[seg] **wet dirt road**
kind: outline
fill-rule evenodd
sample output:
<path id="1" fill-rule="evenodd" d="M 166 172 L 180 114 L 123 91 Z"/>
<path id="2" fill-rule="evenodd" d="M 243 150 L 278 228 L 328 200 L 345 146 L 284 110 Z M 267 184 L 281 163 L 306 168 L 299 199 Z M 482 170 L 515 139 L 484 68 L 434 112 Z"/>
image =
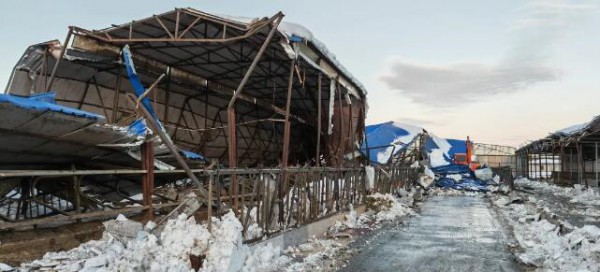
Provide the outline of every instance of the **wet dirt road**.
<path id="1" fill-rule="evenodd" d="M 487 199 L 480 196 L 437 196 L 429 199 L 422 204 L 420 216 L 410 218 L 406 224 L 390 229 L 379 235 L 357 255 L 352 257 L 346 267 L 339 271 L 517 271 L 521 270 L 511 254 L 507 245 L 509 239 L 499 222 Z"/>

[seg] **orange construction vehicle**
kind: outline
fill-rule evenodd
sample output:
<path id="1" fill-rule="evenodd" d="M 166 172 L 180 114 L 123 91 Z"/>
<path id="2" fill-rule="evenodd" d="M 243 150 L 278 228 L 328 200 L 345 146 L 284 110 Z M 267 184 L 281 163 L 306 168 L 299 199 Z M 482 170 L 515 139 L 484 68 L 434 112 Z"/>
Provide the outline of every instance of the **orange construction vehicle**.
<path id="1" fill-rule="evenodd" d="M 469 140 L 471 139 L 467 135 L 466 146 L 466 154 L 464 153 L 458 153 L 454 154 L 453 162 L 455 164 L 468 166 L 470 169 L 474 171 L 476 169 L 480 167 L 480 163 L 476 161 L 472 160 L 474 159 L 473 150 L 473 142 Z"/>

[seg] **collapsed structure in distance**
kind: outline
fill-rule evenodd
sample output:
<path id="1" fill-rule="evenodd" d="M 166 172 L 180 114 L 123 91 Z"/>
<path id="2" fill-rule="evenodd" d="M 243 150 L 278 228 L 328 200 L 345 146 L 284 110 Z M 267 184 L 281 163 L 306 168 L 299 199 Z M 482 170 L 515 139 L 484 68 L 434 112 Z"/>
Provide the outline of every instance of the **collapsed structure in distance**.
<path id="1" fill-rule="evenodd" d="M 571 126 L 552 133 L 546 137 L 532 142 L 518 149 L 516 153 L 519 163 L 519 171 L 522 175 L 532 179 L 548 180 L 560 185 L 568 185 L 581 184 L 587 186 L 598 186 L 599 177 L 598 154 L 599 151 L 598 146 L 600 142 L 600 117 L 595 117 L 587 122 Z"/>

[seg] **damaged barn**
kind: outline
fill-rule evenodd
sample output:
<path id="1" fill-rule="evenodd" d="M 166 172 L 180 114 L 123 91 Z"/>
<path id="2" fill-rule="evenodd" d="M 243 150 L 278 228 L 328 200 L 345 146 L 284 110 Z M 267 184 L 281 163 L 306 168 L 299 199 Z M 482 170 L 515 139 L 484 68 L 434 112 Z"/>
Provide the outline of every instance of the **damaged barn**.
<path id="1" fill-rule="evenodd" d="M 594 117 L 591 121 L 571 126 L 557 131 L 544 138 L 532 142 L 520 148 L 516 152 L 519 163 L 520 174 L 529 179 L 533 179 L 551 181 L 556 184 L 571 186 L 578 184 L 597 187 L 599 179 L 598 156 L 600 139 L 599 133 L 600 125 L 600 117 Z"/>
<path id="2" fill-rule="evenodd" d="M 191 8 L 183 8 L 128 23 L 94 31 L 71 26 L 64 43 L 51 41 L 30 46 L 16 65 L 0 104 L 3 120 L 0 124 L 0 141 L 4 142 L 0 155 L 0 228 L 5 229 L 86 218 L 113 216 L 119 213 L 146 211 L 147 218 L 166 208 L 180 205 L 184 194 L 193 191 L 212 208 L 207 211 L 222 214 L 231 207 L 239 214 L 245 230 L 252 220 L 266 230 L 276 222 L 280 225 L 299 224 L 347 208 L 349 204 L 362 201 L 364 194 L 364 171 L 353 155 L 363 141 L 366 110 L 366 90 L 308 30 L 301 26 L 283 21 L 282 12 L 268 18 L 252 19 L 211 15 Z M 249 210 L 256 210 L 251 219 Z"/>

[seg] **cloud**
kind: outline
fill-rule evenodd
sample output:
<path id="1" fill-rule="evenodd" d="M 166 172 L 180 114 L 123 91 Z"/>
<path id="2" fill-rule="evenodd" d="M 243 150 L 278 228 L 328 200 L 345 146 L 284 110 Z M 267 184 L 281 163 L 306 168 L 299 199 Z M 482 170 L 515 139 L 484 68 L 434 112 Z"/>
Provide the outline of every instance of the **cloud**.
<path id="1" fill-rule="evenodd" d="M 394 120 L 398 122 L 411 125 L 424 127 L 428 125 L 432 125 L 443 126 L 444 124 L 443 122 L 432 120 L 416 118 L 405 117 L 401 117 Z"/>
<path id="2" fill-rule="evenodd" d="M 534 84 L 545 81 L 551 81 L 557 79 L 559 72 L 554 69 L 547 67 L 535 62 L 531 63 L 522 62 L 518 63 L 489 65 L 480 63 L 461 63 L 446 65 L 434 65 L 417 63 L 400 59 L 394 59 L 389 70 L 390 74 L 380 77 L 392 89 L 400 90 L 415 101 L 420 103 L 438 107 L 454 107 L 458 103 L 471 102 L 486 96 L 512 92 L 526 88 Z"/>
<path id="3" fill-rule="evenodd" d="M 549 65 L 547 60 L 551 58 L 554 47 L 570 26 L 574 25 L 583 14 L 597 10 L 595 5 L 581 4 L 573 4 L 565 0 L 529 1 L 518 12 L 518 16 L 509 29 L 512 41 L 511 45 L 496 63 L 470 62 L 463 62 L 439 64 L 423 63 L 393 56 L 388 63 L 387 72 L 379 78 L 391 89 L 398 90 L 416 102 L 436 107 L 454 107 L 458 103 L 472 102 L 484 98 L 495 95 L 520 91 L 540 83 L 559 80 L 563 72 L 558 68 Z"/>

